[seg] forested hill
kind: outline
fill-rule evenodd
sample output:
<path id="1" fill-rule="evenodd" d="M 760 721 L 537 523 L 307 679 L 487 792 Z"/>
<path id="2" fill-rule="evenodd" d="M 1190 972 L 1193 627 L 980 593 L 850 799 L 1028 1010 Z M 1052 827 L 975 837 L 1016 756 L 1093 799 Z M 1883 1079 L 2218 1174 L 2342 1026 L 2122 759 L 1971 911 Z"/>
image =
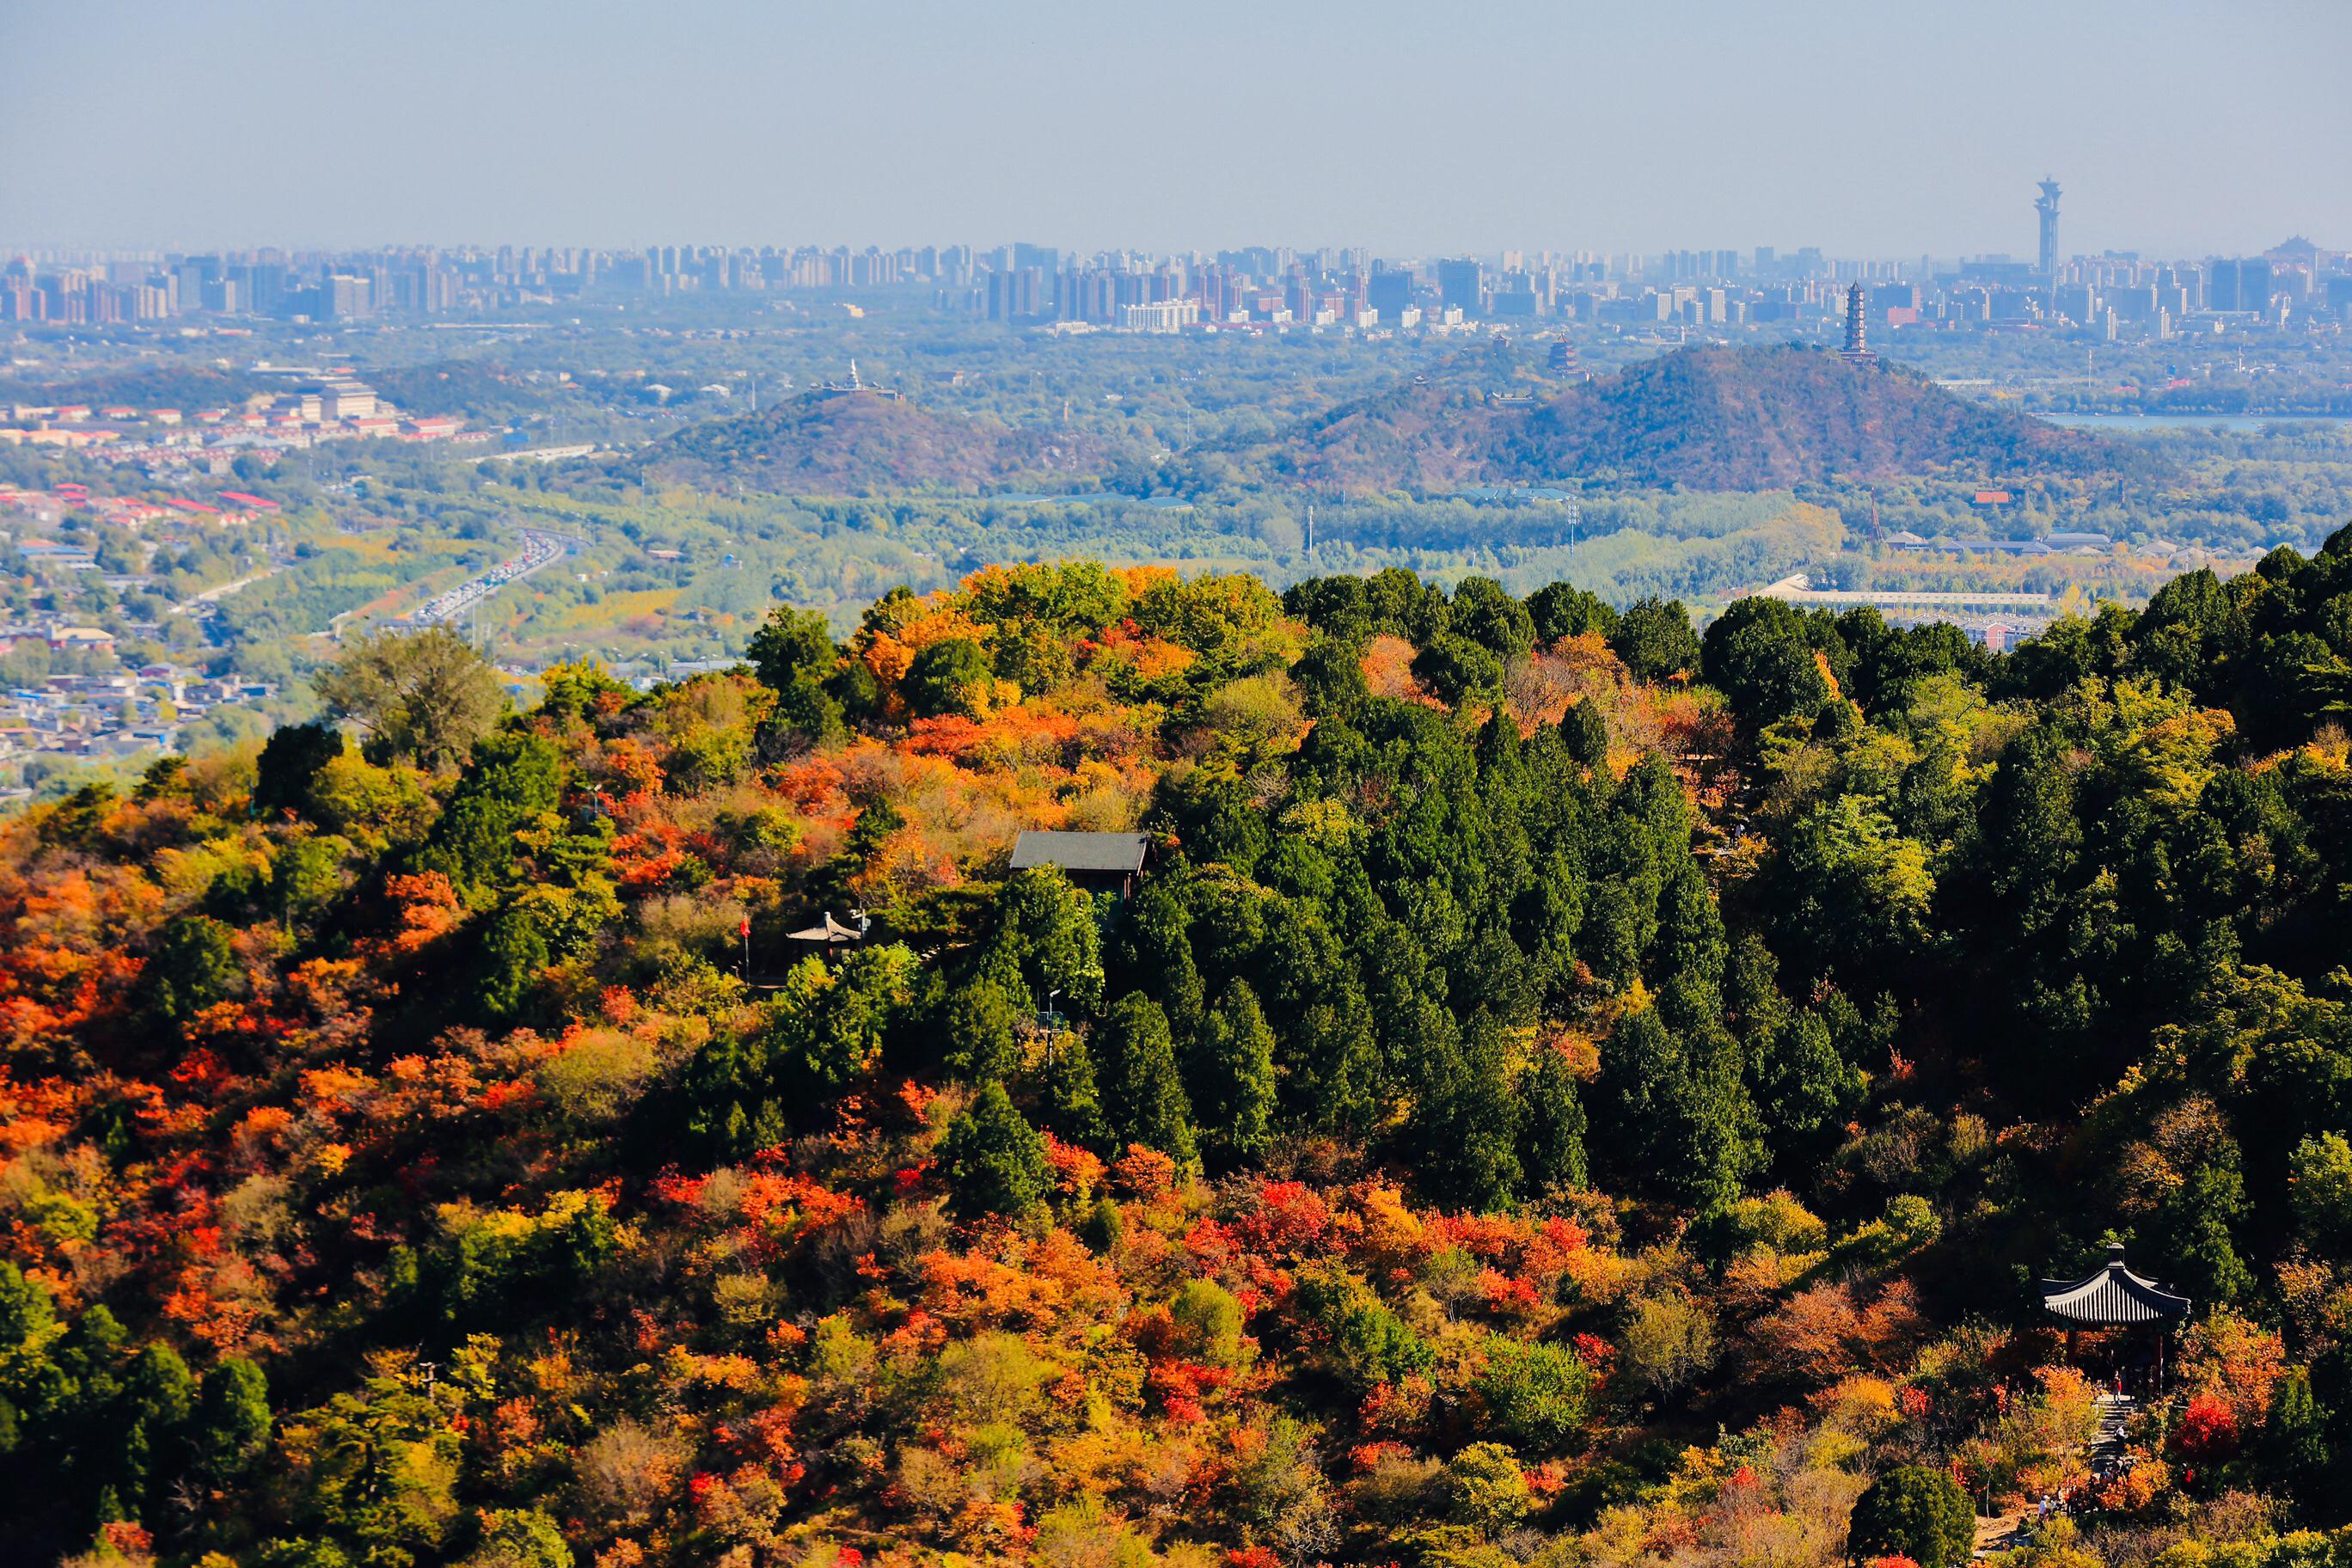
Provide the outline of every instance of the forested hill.
<path id="1" fill-rule="evenodd" d="M 2158 460 L 2141 450 L 1959 397 L 1898 365 L 1854 364 L 1814 348 L 1685 348 L 1528 403 L 1488 400 L 1489 390 L 1526 395 L 1545 386 L 1505 368 L 1483 376 L 1493 356 L 1467 353 L 1438 372 L 1313 416 L 1276 437 L 1208 453 L 1265 480 L 1366 493 L 1402 489 L 1419 492 L 1562 480 L 1741 491 L 1935 473 L 1993 481 L 2152 472 Z M 698 424 L 624 460 L 632 473 L 657 482 L 741 486 L 782 493 L 843 494 L 928 489 L 963 492 L 1022 483 L 1066 489 L 1075 479 L 1118 482 L 1137 473 L 1132 455 L 1070 429 L 1013 427 L 863 392 L 818 393 L 764 410 Z M 1197 455 L 1177 454 L 1170 476 L 1181 478 Z"/>
<path id="2" fill-rule="evenodd" d="M 1272 468 L 1301 479 L 1355 491 L 1579 479 L 1726 490 L 1764 489 L 1832 479 L 1863 480 L 1942 471 L 1992 480 L 2141 470 L 2151 459 L 2119 445 L 1958 397 L 1906 369 L 1883 363 L 1856 365 L 1823 351 L 1793 345 L 1761 348 L 1694 347 L 1663 355 L 1528 405 L 1489 402 L 1456 376 L 1402 386 L 1314 420 L 1260 454 Z"/>
<path id="3" fill-rule="evenodd" d="M 172 406 L 192 416 L 201 409 L 235 405 L 268 384 L 266 381 L 244 374 L 190 364 L 108 369 L 37 379 L 16 372 L 0 377 L 0 405 L 54 405 L 77 403 L 96 408 L 121 403 L 141 408 Z"/>
<path id="4" fill-rule="evenodd" d="M 1954 1568 L 2041 1494 L 2066 1491 L 2074 1517 L 2022 1528 L 1999 1568 L 2342 1568 L 2352 1537 L 2352 531 L 2225 583 L 2205 572 L 1994 657 L 1956 633 L 1745 599 L 1697 634 L 1680 605 L 1383 574 L 1298 584 L 1072 563 L 985 569 L 950 592 L 885 596 L 845 644 L 814 614 L 777 609 L 742 668 L 639 694 L 588 665 L 555 669 L 529 710 L 446 629 L 360 640 L 319 681 L 339 724 L 282 728 L 261 748 L 159 762 L 128 795 L 94 786 L 0 829 L 0 1560 L 197 1568 L 674 1568 L 959 1563 L 1462 1568 Z M 2142 1370 L 2147 1338 L 2058 1333 L 2032 1282 L 2088 1272 L 2111 1241 L 2194 1302 L 2100 1469 L 2096 1381 Z M 1007 862 L 1023 828 L 1142 833 L 1153 859 L 1129 899 Z M 788 934 L 856 910 L 871 929 L 822 958 Z"/>
<path id="5" fill-rule="evenodd" d="M 1502 431 L 1494 460 L 1508 472 L 1603 473 L 1646 484 L 1675 483 L 1706 489 L 1760 489 L 1832 479 L 1865 479 L 1944 469 L 1996 479 L 2091 471 L 2128 459 L 2126 448 L 2017 413 L 1962 399 L 1910 370 L 1883 361 L 1854 365 L 1826 351 L 1787 345 L 1759 349 L 1691 348 L 1636 364 L 1540 407 L 1520 428 Z"/>
<path id="6" fill-rule="evenodd" d="M 1072 476 L 1091 472 L 1102 458 L 1098 442 L 1066 430 L 1018 430 L 966 416 L 933 411 L 916 403 L 862 392 L 816 392 L 761 411 L 694 425 L 628 459 L 631 468 L 655 482 L 741 486 L 785 494 L 840 495 L 913 489 L 967 490 L 1014 481 L 1041 481 L 1066 488 Z"/>

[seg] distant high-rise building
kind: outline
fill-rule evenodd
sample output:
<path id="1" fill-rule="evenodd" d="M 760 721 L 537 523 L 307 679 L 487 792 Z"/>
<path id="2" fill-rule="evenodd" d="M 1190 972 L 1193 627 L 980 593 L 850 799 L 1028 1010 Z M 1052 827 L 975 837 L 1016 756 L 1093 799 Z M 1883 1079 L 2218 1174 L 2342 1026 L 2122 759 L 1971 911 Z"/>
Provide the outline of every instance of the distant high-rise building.
<path id="1" fill-rule="evenodd" d="M 1009 270 L 992 271 L 987 277 L 986 312 L 989 320 L 1028 323 L 1051 318 L 1056 304 L 1056 285 L 1060 280 L 1033 267 Z"/>
<path id="2" fill-rule="evenodd" d="M 1475 258 L 1441 260 L 1436 268 L 1443 305 L 1459 309 L 1467 316 L 1475 316 L 1481 310 L 1483 288 L 1483 267 Z"/>
<path id="3" fill-rule="evenodd" d="M 2273 294 L 2281 290 L 2282 281 L 2279 273 L 2267 259 L 2249 258 L 2239 262 L 2240 310 L 2259 312 L 2269 310 Z"/>
<path id="4" fill-rule="evenodd" d="M 2214 260 L 2208 269 L 2207 308 L 2213 310 L 2259 312 L 2267 309 L 2273 288 L 2273 269 L 2270 262 L 2260 258 Z"/>
<path id="5" fill-rule="evenodd" d="M 2046 284 L 2054 279 L 2058 260 L 2057 230 L 2061 189 L 2054 178 L 2046 178 L 2039 183 L 2040 195 L 2033 205 L 2038 216 L 2039 237 L 2039 274 Z"/>
<path id="6" fill-rule="evenodd" d="M 369 278 L 335 272 L 323 279 L 320 286 L 320 314 L 322 318 L 345 319 L 371 314 L 373 308 L 373 284 Z"/>

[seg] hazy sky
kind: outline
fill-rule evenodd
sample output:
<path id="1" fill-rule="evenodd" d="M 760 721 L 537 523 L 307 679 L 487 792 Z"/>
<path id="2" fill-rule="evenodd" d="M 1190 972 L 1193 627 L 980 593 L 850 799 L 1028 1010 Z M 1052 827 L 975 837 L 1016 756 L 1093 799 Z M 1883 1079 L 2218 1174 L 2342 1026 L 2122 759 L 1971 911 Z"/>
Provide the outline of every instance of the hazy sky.
<path id="1" fill-rule="evenodd" d="M 1258 243 L 1363 244 L 1393 255 L 1463 249 L 1823 247 L 1842 255 L 2032 254 L 2032 182 L 2052 172 L 2064 184 L 2063 247 L 2183 254 L 2261 248 L 2299 231 L 2327 246 L 2352 246 L 2352 0 L 2020 0 L 1399 4 L 932 0 L 0 0 L 0 242 L 169 247 L 488 241 L 559 244 L 1035 242 L 1174 249 Z"/>

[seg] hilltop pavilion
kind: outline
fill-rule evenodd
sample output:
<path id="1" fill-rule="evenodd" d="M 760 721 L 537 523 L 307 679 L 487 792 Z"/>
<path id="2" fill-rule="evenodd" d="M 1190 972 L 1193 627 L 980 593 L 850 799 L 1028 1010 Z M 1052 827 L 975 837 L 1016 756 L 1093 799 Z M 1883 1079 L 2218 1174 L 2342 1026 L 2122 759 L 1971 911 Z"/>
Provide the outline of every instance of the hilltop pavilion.
<path id="1" fill-rule="evenodd" d="M 2170 1326 L 2188 1316 L 2191 1300 L 2128 1268 L 2122 1245 L 2109 1245 L 2104 1265 L 2075 1280 L 2043 1279 L 2040 1284 L 2043 1309 L 2065 1325 L 2068 1357 L 2072 1360 L 2078 1331 L 2154 1330 L 2154 1347 L 2147 1354 L 2158 1384 L 2162 1381 L 2164 1342 Z"/>

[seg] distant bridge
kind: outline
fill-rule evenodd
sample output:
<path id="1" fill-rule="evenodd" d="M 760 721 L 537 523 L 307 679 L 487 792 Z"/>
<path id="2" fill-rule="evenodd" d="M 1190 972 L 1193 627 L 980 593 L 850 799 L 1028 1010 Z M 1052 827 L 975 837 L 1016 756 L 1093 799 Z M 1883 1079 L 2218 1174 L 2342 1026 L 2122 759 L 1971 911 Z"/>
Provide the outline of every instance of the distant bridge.
<path id="1" fill-rule="evenodd" d="M 475 466 L 492 460 L 523 461 L 528 460 L 549 462 L 592 455 L 597 449 L 593 443 L 552 447 L 501 450 L 461 457 L 453 460 Z"/>

